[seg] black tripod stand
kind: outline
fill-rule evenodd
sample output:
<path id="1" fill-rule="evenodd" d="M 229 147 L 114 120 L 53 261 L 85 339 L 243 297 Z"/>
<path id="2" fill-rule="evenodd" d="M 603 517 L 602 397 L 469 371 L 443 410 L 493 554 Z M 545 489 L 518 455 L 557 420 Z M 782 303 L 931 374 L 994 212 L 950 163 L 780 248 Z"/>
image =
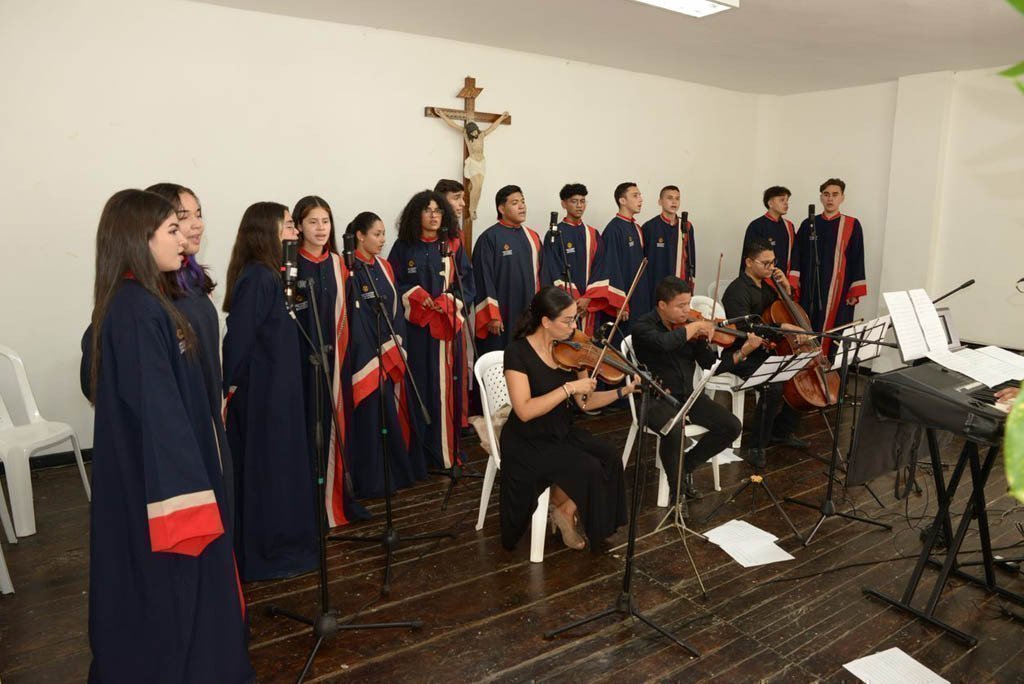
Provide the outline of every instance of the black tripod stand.
<path id="1" fill-rule="evenodd" d="M 402 537 L 394 526 L 391 487 L 391 465 L 388 438 L 386 399 L 386 378 L 384 360 L 384 347 L 388 340 L 398 349 L 407 370 L 407 357 L 384 306 L 372 274 L 357 258 L 351 260 L 356 278 L 361 274 L 373 296 L 371 300 L 375 309 L 378 373 L 378 406 L 381 429 L 381 447 L 385 486 L 385 526 L 381 533 L 376 535 L 359 535 L 341 534 L 328 536 L 331 541 L 352 541 L 364 543 L 380 543 L 385 551 L 385 566 L 381 593 L 385 596 L 389 595 L 393 554 L 402 540 L 409 541 L 454 537 L 453 532 L 424 533 Z M 426 423 L 431 422 L 412 374 L 407 372 L 406 377 L 410 383 Z M 389 335 L 383 336 L 382 320 L 386 325 Z"/>
<path id="2" fill-rule="evenodd" d="M 378 623 L 351 624 L 341 622 L 339 612 L 330 606 L 328 587 L 326 545 L 327 526 L 326 517 L 326 483 L 323 466 L 325 457 L 323 431 L 323 388 L 331 385 L 328 369 L 327 355 L 333 347 L 325 344 L 319 312 L 317 307 L 314 280 L 298 283 L 307 289 L 318 343 L 313 342 L 296 317 L 293 308 L 289 305 L 289 313 L 305 342 L 311 349 L 310 361 L 316 370 L 313 383 L 314 435 L 314 447 L 311 457 L 316 483 L 316 511 L 318 527 L 319 553 L 318 583 L 319 589 L 319 612 L 312 618 L 273 605 L 266 607 L 267 616 L 281 616 L 312 627 L 315 642 L 296 681 L 301 683 L 307 674 L 322 644 L 340 631 L 398 628 L 420 629 L 423 623 L 419 620 Z M 337 421 L 337 408 L 329 392 L 336 434 L 341 434 Z M 337 296 L 344 296 L 344 292 L 339 292 Z"/>
<path id="3" fill-rule="evenodd" d="M 762 448 L 767 442 L 767 436 L 770 432 L 767 417 L 768 392 L 772 392 L 772 383 L 785 381 L 792 377 L 792 373 L 788 373 L 781 378 L 779 376 L 791 370 L 799 370 L 805 363 L 799 363 L 799 355 L 784 363 L 775 363 L 771 358 L 750 377 L 759 379 L 762 395 L 758 402 L 758 428 L 754 434 L 764 439 L 764 443 L 757 443 L 755 447 Z M 730 504 L 751 486 L 761 488 L 799 541 L 805 541 L 802 537 L 769 486 L 765 474 L 755 473 L 743 479 L 741 486 L 727 499 L 722 502 L 703 519 L 701 523 L 706 523 L 713 518 L 725 507 Z M 756 488 L 751 491 L 751 510 L 755 507 Z M 770 366 L 764 374 L 759 375 L 765 366 Z M 749 386 L 745 383 L 743 389 Z M 776 390 L 780 387 L 775 385 Z"/>
<path id="4" fill-rule="evenodd" d="M 565 632 L 606 617 L 614 615 L 634 617 L 696 657 L 701 655 L 691 644 L 677 637 L 656 623 L 639 611 L 633 594 L 631 585 L 637 536 L 637 524 L 641 506 L 641 472 L 640 457 L 643 452 L 644 432 L 642 426 L 637 439 L 635 462 L 636 466 L 633 488 L 626 557 L 622 588 L 613 605 L 608 608 L 590 616 L 545 633 L 544 637 L 549 639 Z M 646 425 L 649 397 L 651 391 L 656 391 L 678 406 L 678 402 L 657 385 L 647 373 L 636 371 L 641 380 L 641 389 L 642 395 L 639 422 L 641 426 Z"/>
<path id="5" fill-rule="evenodd" d="M 833 498 L 839 459 L 839 427 L 841 423 L 845 403 L 844 399 L 848 381 L 850 349 L 854 343 L 858 350 L 863 342 L 865 330 L 859 338 L 827 333 L 807 333 L 842 342 L 842 360 L 840 372 L 840 387 L 838 392 L 835 415 L 836 428 L 833 432 L 831 455 L 829 463 L 827 491 L 821 503 L 817 505 L 794 498 L 785 498 L 787 502 L 819 510 L 820 517 L 803 543 L 805 547 L 810 544 L 814 536 L 825 520 L 831 517 L 838 516 L 877 526 L 889 530 L 893 529 L 890 525 L 849 513 L 837 511 Z M 890 343 L 878 341 L 874 343 L 884 346 L 896 346 Z"/>
<path id="6" fill-rule="evenodd" d="M 461 428 L 461 414 L 456 419 L 453 428 L 455 444 L 451 467 L 429 470 L 430 474 L 447 476 L 450 481 L 442 503 L 442 511 L 446 510 L 450 498 L 456 485 L 464 478 L 483 478 L 482 474 L 464 465 L 461 460 L 462 445 Z M 451 324 L 452 330 L 456 330 L 458 312 L 456 303 L 461 301 L 464 313 L 469 311 L 465 300 L 462 277 L 457 262 L 457 255 L 450 252 L 449 236 L 446 227 L 439 231 L 439 251 L 442 260 L 450 259 L 450 263 L 454 276 L 454 288 L 448 287 L 448 291 L 453 295 L 452 318 Z M 472 363 L 467 362 L 457 365 L 453 363 L 453 384 L 456 390 L 461 386 L 461 372 L 468 372 L 467 382 L 472 383 L 473 376 L 471 371 Z M 464 346 L 467 353 L 472 350 L 472 357 L 476 358 L 475 342 L 472 335 L 466 335 L 466 327 L 462 326 L 461 333 L 455 334 L 451 344 L 455 345 L 460 335 L 464 341 L 469 341 Z M 469 410 L 460 400 L 460 405 L 463 412 Z M 457 293 L 452 290 L 457 288 Z"/>

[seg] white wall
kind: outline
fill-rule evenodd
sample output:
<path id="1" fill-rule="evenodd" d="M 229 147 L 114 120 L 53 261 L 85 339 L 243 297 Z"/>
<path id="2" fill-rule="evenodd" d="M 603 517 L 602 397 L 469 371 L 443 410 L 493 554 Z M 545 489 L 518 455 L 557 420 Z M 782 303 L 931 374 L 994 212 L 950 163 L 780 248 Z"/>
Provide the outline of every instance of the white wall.
<path id="1" fill-rule="evenodd" d="M 457 136 L 437 120 L 423 117 L 425 105 L 461 107 L 454 95 L 468 74 L 485 89 L 477 105 L 483 111 L 512 111 L 514 122 L 487 139 L 488 174 L 480 215 L 488 218 L 494 191 L 508 182 L 523 186 L 530 210 L 528 223 L 543 230 L 548 212 L 558 208 L 557 191 L 565 182 L 582 181 L 591 189 L 589 220 L 601 228 L 614 211 L 611 191 L 620 180 L 638 181 L 649 202 L 641 218 L 654 216 L 657 191 L 663 184 L 679 184 L 698 231 L 700 279 L 713 279 L 714 258 L 720 250 L 737 259 L 736 236 L 752 215 L 736 193 L 751 186 L 757 116 L 757 96 L 527 54 L 389 32 L 235 10 L 175 0 L 105 0 L 26 3 L 0 0 L 0 88 L 5 106 L 0 109 L 0 184 L 5 210 L 0 221 L 6 266 L 0 273 L 1 342 L 23 353 L 44 416 L 73 423 L 86 447 L 91 444 L 92 413 L 78 389 L 79 338 L 90 316 L 95 226 L 104 201 L 116 190 L 167 180 L 194 187 L 202 200 L 208 236 L 201 258 L 222 282 L 237 222 L 248 203 L 269 199 L 292 205 L 302 194 L 319 193 L 330 201 L 339 224 L 364 208 L 377 211 L 390 226 L 408 197 L 441 177 L 459 177 L 462 162 Z"/>

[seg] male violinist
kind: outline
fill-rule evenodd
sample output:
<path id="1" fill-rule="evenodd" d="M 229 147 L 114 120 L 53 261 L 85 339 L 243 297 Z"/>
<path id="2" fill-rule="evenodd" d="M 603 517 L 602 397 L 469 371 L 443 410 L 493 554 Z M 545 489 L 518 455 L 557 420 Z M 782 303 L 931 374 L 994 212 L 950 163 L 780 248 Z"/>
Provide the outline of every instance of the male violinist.
<path id="1" fill-rule="evenodd" d="M 692 392 L 696 363 L 708 369 L 718 357 L 706 341 L 714 332 L 714 323 L 703 320 L 689 322 L 692 287 L 689 282 L 674 276 L 667 276 L 658 283 L 654 292 L 655 308 L 634 321 L 632 331 L 633 348 L 639 362 L 647 367 L 680 402 L 685 402 Z M 692 406 L 686 421 L 701 426 L 708 430 L 684 456 L 684 493 L 689 498 L 700 498 L 700 493 L 693 487 L 693 470 L 729 446 L 741 432 L 741 422 L 727 409 L 703 393 Z M 670 484 L 674 501 L 683 424 L 679 421 L 668 435 L 662 435 L 659 455 Z M 717 372 L 729 372 L 763 344 L 762 339 L 751 333 L 745 341 L 727 352 Z M 660 398 L 649 405 L 647 425 L 658 433 L 679 410 Z M 750 464 L 758 468 L 763 462 Z"/>
<path id="2" fill-rule="evenodd" d="M 779 298 L 775 289 L 767 284 L 773 280 L 788 296 L 792 294 L 791 286 L 784 274 L 777 266 L 776 255 L 772 245 L 765 239 L 753 238 L 745 244 L 743 249 L 744 272 L 728 286 L 722 298 L 722 303 L 728 319 L 746 316 L 759 316 Z M 796 448 L 806 448 L 809 443 L 793 435 L 799 419 L 799 413 L 783 401 L 782 383 L 773 383 L 761 391 L 755 414 L 756 418 L 751 449 L 751 457 L 753 461 L 765 463 L 764 451 L 767 446 L 779 444 Z M 768 351 L 761 347 L 731 371 L 739 377 L 747 378 L 767 359 Z M 789 324 L 782 324 L 783 329 L 800 329 Z"/>

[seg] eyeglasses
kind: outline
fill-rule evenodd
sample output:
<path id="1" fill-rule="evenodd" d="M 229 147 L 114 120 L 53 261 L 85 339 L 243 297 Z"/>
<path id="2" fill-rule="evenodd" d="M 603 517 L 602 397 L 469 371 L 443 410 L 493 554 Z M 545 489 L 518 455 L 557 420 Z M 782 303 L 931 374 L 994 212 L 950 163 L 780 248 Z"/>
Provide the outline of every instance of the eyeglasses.
<path id="1" fill-rule="evenodd" d="M 759 264 L 765 268 L 769 268 L 776 265 L 777 261 L 775 258 L 771 260 L 761 261 L 755 261 Z"/>
<path id="2" fill-rule="evenodd" d="M 435 209 L 430 208 L 426 208 L 422 210 L 422 214 L 435 215 L 443 215 L 443 210 L 439 208 Z"/>

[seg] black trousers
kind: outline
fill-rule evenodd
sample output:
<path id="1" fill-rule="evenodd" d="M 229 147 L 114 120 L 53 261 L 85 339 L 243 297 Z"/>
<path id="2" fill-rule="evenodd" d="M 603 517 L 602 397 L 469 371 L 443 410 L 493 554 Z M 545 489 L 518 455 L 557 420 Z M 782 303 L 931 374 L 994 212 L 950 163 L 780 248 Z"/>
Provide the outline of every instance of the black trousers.
<path id="1" fill-rule="evenodd" d="M 783 395 L 783 383 L 773 383 L 760 392 L 754 416 L 755 423 L 753 431 L 754 442 L 753 446 L 764 448 L 768 447 L 771 437 L 784 438 L 790 437 L 794 433 L 801 414 L 784 402 Z"/>
<path id="2" fill-rule="evenodd" d="M 687 418 L 687 422 L 698 425 L 709 431 L 697 438 L 697 444 L 685 454 L 684 465 L 684 473 L 691 473 L 698 467 L 726 448 L 740 435 L 742 428 L 741 421 L 732 414 L 730 410 L 715 402 L 707 394 L 702 394 L 693 405 Z M 671 488 L 674 494 L 682 434 L 683 424 L 679 421 L 668 435 L 662 435 L 659 452 L 659 457 L 668 477 Z M 647 425 L 657 433 L 674 416 L 678 409 L 674 409 L 664 401 L 654 401 L 648 411 Z"/>

